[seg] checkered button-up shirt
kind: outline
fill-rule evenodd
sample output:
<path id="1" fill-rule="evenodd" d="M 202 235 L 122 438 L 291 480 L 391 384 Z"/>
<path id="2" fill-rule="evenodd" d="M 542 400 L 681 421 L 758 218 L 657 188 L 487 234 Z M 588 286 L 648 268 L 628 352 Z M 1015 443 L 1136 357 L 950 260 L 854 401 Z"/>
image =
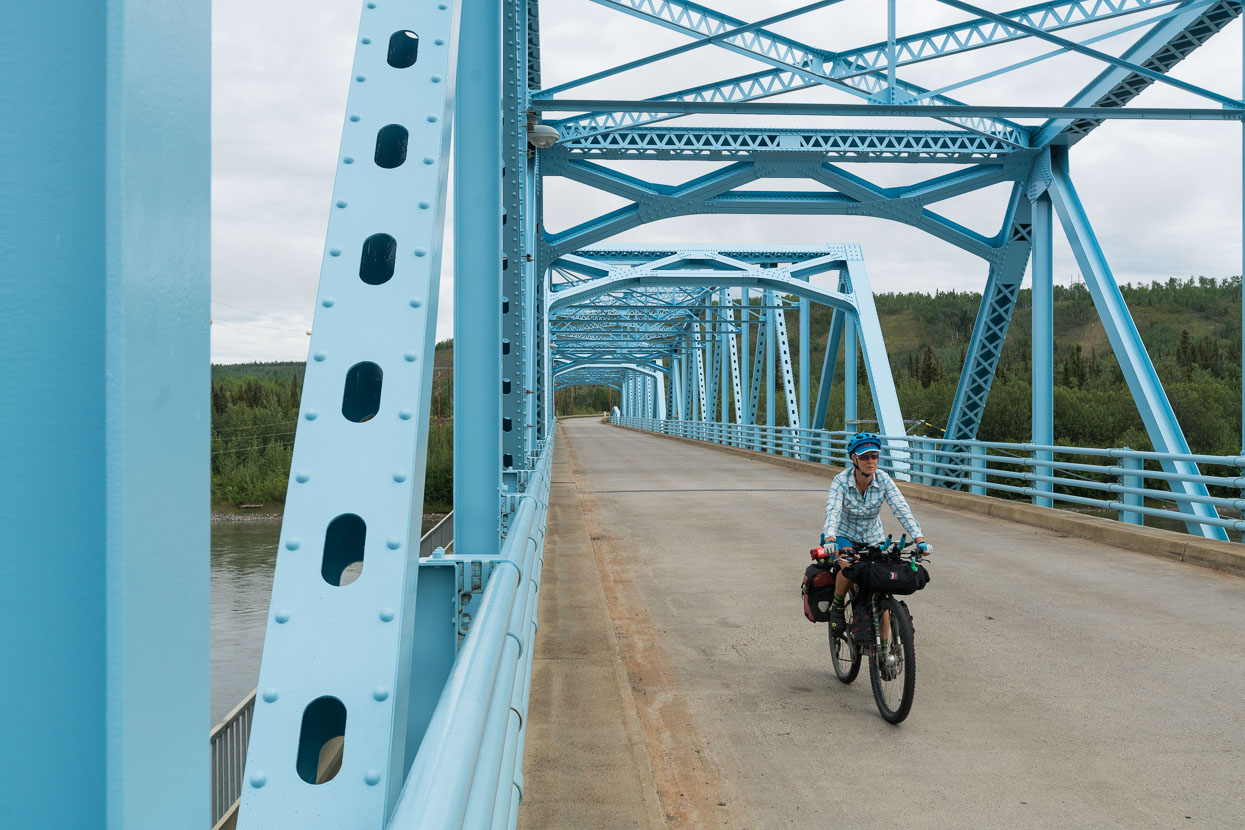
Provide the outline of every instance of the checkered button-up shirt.
<path id="1" fill-rule="evenodd" d="M 853 469 L 849 468 L 833 479 L 828 491 L 823 532 L 828 541 L 838 536 L 847 537 L 853 541 L 877 546 L 886 539 L 880 517 L 881 503 L 885 501 L 911 539 L 923 535 L 906 500 L 892 479 L 879 469 L 862 495 L 853 481 Z"/>

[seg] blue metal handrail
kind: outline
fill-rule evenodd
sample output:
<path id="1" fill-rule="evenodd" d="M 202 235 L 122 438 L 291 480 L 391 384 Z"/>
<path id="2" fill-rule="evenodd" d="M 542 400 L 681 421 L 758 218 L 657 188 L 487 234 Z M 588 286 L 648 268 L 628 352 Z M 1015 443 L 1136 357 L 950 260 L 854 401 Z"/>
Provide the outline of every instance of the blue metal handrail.
<path id="1" fill-rule="evenodd" d="M 1160 482 L 1190 482 L 1205 486 L 1225 488 L 1235 494 L 1245 492 L 1245 457 L 1153 452 L 1119 448 L 1070 447 L 1056 445 L 883 435 L 881 468 L 901 478 L 924 484 L 966 485 L 970 493 L 984 495 L 993 492 L 1027 496 L 1040 503 L 1062 502 L 1114 511 L 1120 521 L 1143 525 L 1145 515 L 1245 533 L 1245 520 L 1219 517 L 1216 507 L 1245 513 L 1245 499 L 1157 489 L 1146 485 L 1151 478 Z M 790 427 L 611 416 L 611 423 L 659 433 L 786 456 L 823 464 L 846 464 L 846 443 L 852 432 L 794 428 Z M 1225 476 L 1144 469 L 1145 462 L 1176 461 L 1229 468 Z M 1203 505 L 1211 510 L 1211 515 L 1193 517 L 1177 510 L 1145 506 L 1145 500 Z M 1051 459 L 1052 454 L 1118 460 L 1118 464 L 1104 465 Z M 1095 498 L 1094 493 L 1110 493 L 1121 498 Z M 1056 491 L 1055 486 L 1083 491 L 1078 493 Z M 1046 487 L 1025 486 L 1043 483 Z"/>
<path id="2" fill-rule="evenodd" d="M 533 651 L 552 458 L 552 442 L 546 441 L 513 517 L 479 609 L 454 664 L 403 787 L 388 827 L 400 830 L 429 827 L 515 828 L 522 789 L 521 770 Z"/>

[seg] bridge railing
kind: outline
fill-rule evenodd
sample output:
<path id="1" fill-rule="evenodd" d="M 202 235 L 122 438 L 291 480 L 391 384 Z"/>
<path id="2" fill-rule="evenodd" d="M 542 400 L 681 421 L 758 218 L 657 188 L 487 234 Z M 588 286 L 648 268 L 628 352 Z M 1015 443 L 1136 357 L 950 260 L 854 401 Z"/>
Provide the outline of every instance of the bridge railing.
<path id="1" fill-rule="evenodd" d="M 1046 507 L 1056 502 L 1113 512 L 1118 520 L 1141 525 L 1146 516 L 1243 532 L 1245 520 L 1218 515 L 1221 510 L 1240 515 L 1245 511 L 1245 456 L 1221 456 L 1138 451 L 1127 448 L 1094 448 L 884 435 L 880 468 L 918 483 L 968 489 L 973 494 L 1025 496 Z M 792 457 L 823 464 L 846 464 L 846 440 L 853 433 L 774 426 L 636 418 L 613 416 L 611 423 L 659 433 Z M 1164 462 L 1182 462 L 1213 470 L 1216 474 L 1178 472 L 1161 468 Z M 1204 505 L 1210 515 L 1193 516 L 1177 509 L 1180 504 Z M 1185 492 L 1172 485 L 1183 483 L 1202 485 L 1204 492 Z"/>
<path id="2" fill-rule="evenodd" d="M 420 557 L 426 557 L 431 556 L 437 548 L 446 549 L 452 544 L 454 537 L 454 515 L 452 511 L 420 537 Z"/>
<path id="3" fill-rule="evenodd" d="M 429 827 L 515 827 L 523 783 L 521 772 L 531 678 L 532 661 L 552 460 L 552 440 L 547 440 L 510 521 L 501 551 L 484 591 L 482 602 L 459 652 L 423 738 L 387 828 L 394 830 Z"/>
<path id="4" fill-rule="evenodd" d="M 253 689 L 210 733 L 211 769 L 211 827 L 216 828 L 233 813 L 241 793 L 246 754 L 255 702 L 256 693 Z"/>

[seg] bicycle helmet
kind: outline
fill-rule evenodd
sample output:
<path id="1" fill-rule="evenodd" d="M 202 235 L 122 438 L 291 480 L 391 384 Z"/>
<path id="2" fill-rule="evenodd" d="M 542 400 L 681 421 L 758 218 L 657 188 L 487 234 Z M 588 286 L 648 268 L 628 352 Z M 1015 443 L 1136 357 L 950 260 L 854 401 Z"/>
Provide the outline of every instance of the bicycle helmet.
<path id="1" fill-rule="evenodd" d="M 881 452 L 881 440 L 876 434 L 868 432 L 858 432 L 852 437 L 848 443 L 847 450 L 849 457 L 859 454 L 862 450 L 871 449 Z"/>

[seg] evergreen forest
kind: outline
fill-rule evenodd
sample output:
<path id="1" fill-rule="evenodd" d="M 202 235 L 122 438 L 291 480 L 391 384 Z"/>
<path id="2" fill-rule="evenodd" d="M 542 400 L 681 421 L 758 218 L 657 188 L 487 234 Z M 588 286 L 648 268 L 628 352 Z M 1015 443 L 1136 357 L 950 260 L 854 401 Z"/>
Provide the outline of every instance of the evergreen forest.
<path id="1" fill-rule="evenodd" d="M 1202 277 L 1128 286 L 1121 289 L 1193 452 L 1233 456 L 1241 451 L 1241 278 L 1219 281 Z M 287 484 L 304 367 L 303 363 L 265 363 L 214 366 L 212 376 L 212 498 L 215 506 L 281 505 Z M 1055 287 L 1055 443 L 1073 446 L 1152 448 L 1087 289 L 1078 284 Z M 875 294 L 876 303 L 904 418 L 925 421 L 918 433 L 937 437 L 945 427 L 981 297 L 973 292 Z M 1024 442 L 1030 437 L 1031 294 L 1026 288 L 1020 295 L 979 432 L 983 440 Z M 429 434 L 425 512 L 444 512 L 452 507 L 452 341 L 437 343 Z M 558 415 L 602 413 L 618 402 L 618 391 L 602 387 L 559 389 L 554 400 Z M 813 305 L 810 324 L 811 400 L 815 400 L 831 315 L 830 309 Z M 826 428 L 843 429 L 843 361 L 840 354 Z M 858 360 L 858 419 L 874 418 L 863 361 Z M 786 317 L 797 377 L 799 318 L 793 309 Z M 782 384 L 776 384 L 775 423 L 786 424 Z M 767 403 L 762 395 L 759 419 L 763 421 Z"/>

